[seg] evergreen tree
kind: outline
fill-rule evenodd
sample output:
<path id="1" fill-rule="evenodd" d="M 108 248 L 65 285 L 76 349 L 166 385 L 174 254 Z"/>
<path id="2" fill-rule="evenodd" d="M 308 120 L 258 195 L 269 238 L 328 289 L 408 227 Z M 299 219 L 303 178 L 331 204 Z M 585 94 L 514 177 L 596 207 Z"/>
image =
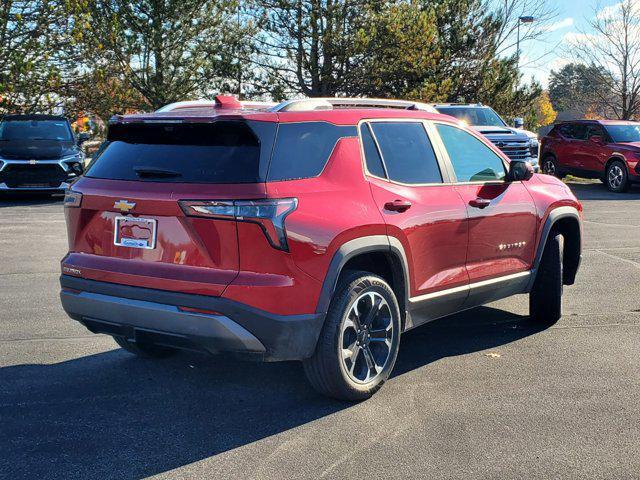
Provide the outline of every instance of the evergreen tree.
<path id="1" fill-rule="evenodd" d="M 255 44 L 258 54 L 254 61 L 264 72 L 263 88 L 268 91 L 273 88 L 282 93 L 287 92 L 313 97 L 338 95 L 350 92 L 349 80 L 351 71 L 354 67 L 355 41 L 359 29 L 366 20 L 364 15 L 370 0 L 253 0 L 253 15 L 263 28 L 256 38 Z"/>
<path id="2" fill-rule="evenodd" d="M 609 91 L 608 86 L 609 81 L 602 81 L 602 71 L 594 66 L 590 66 L 580 63 L 569 63 L 557 71 L 552 71 L 549 80 L 549 97 L 556 111 L 570 111 L 581 118 L 589 111 L 606 116 L 606 106 L 601 104 L 598 92 L 602 93 Z"/>
<path id="3" fill-rule="evenodd" d="M 82 43 L 88 63 L 79 71 L 101 70 L 117 76 L 117 80 L 133 88 L 150 108 L 155 109 L 169 103 L 238 88 L 233 84 L 237 75 L 237 58 L 241 57 L 248 42 L 251 26 L 238 21 L 238 4 L 236 0 L 142 0 L 135 2 L 124 0 L 90 0 L 78 4 L 76 15 L 77 21 L 87 23 L 90 27 L 83 37 Z"/>
<path id="4" fill-rule="evenodd" d="M 68 27 L 62 1 L 52 0 L 6 0 L 0 3 L 0 113 L 35 112 L 49 112 L 61 102 L 60 91 L 63 80 L 63 64 L 69 53 L 72 42 L 72 31 Z"/>

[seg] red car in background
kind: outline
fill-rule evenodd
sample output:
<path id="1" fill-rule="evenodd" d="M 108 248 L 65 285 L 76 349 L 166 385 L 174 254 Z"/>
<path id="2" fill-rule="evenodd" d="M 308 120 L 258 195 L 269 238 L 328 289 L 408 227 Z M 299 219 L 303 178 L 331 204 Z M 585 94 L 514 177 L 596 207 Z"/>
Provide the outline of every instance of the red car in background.
<path id="1" fill-rule="evenodd" d="M 614 192 L 625 192 L 631 184 L 640 182 L 640 123 L 636 122 L 611 120 L 580 120 L 561 123 L 555 126 L 541 142 L 541 168 L 543 173 L 560 177 L 570 174 L 586 178 L 599 178 L 605 183 L 608 189 Z"/>

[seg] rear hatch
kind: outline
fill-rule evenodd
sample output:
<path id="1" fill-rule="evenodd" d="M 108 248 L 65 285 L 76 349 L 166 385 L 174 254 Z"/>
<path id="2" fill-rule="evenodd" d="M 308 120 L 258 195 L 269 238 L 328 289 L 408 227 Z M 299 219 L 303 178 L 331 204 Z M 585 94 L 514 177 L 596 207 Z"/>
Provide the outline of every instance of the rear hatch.
<path id="1" fill-rule="evenodd" d="M 127 123 L 116 123 L 110 126 L 108 138 L 82 177 L 73 186 L 65 201 L 70 250 L 62 265 L 63 273 L 90 279 L 150 288 L 219 296 L 239 272 L 239 257 L 236 221 L 233 216 L 224 216 L 224 207 L 234 200 L 257 200 L 266 198 L 265 177 L 276 128 L 276 123 L 238 120 L 196 121 L 161 120 Z M 196 216 L 186 205 L 194 202 L 218 205 L 223 215 Z"/>

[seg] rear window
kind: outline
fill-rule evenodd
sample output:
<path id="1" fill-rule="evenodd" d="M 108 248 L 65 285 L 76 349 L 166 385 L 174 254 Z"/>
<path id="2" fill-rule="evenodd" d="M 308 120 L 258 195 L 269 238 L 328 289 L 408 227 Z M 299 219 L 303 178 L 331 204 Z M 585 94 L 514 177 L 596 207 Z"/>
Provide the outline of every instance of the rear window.
<path id="1" fill-rule="evenodd" d="M 274 181 L 291 180 L 316 177 L 321 174 L 339 138 L 357 136 L 356 126 L 339 126 L 324 122 L 301 122 L 299 123 L 283 123 L 279 125 L 277 139 L 268 173 L 268 181 Z"/>
<path id="2" fill-rule="evenodd" d="M 110 126 L 107 140 L 87 169 L 86 177 L 120 180 L 133 180 L 159 182 L 197 183 L 254 183 L 264 181 L 268 162 L 260 160 L 269 158 L 276 127 L 274 123 L 262 122 L 221 121 L 210 123 L 155 123 L 115 124 Z"/>

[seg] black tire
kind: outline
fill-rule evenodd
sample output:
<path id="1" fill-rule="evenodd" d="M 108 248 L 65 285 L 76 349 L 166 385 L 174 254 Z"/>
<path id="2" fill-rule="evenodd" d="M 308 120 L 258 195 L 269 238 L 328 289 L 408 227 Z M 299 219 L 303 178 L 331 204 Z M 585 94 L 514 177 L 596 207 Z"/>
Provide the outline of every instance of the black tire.
<path id="1" fill-rule="evenodd" d="M 561 318 L 562 311 L 563 277 L 563 238 L 561 235 L 551 232 L 546 244 L 533 287 L 530 293 L 529 301 L 530 309 L 530 317 L 532 321 L 545 324 L 552 324 L 556 322 Z"/>
<path id="2" fill-rule="evenodd" d="M 604 182 L 608 189 L 609 190 L 616 193 L 622 193 L 627 191 L 629 187 L 628 171 L 626 165 L 620 160 L 614 160 L 608 164 L 605 174 Z"/>
<path id="3" fill-rule="evenodd" d="M 564 178 L 562 177 L 566 176 L 559 171 L 558 166 L 557 159 L 552 155 L 546 155 L 541 162 L 540 169 L 542 173 L 546 174 L 560 178 Z"/>
<path id="4" fill-rule="evenodd" d="M 114 341 L 123 349 L 137 356 L 145 358 L 166 358 L 176 353 L 176 350 L 171 348 L 148 344 L 141 344 L 130 342 L 123 337 L 117 336 L 113 336 Z"/>
<path id="5" fill-rule="evenodd" d="M 305 374 L 313 387 L 322 394 L 336 399 L 348 401 L 360 401 L 368 398 L 380 389 L 389 376 L 394 366 L 399 348 L 401 323 L 399 306 L 394 292 L 385 280 L 378 276 L 364 271 L 347 271 L 341 275 L 333 297 L 313 356 L 303 362 Z M 367 313 L 375 311 L 376 319 L 370 322 L 368 332 L 365 326 L 369 317 Z M 375 305 L 378 301 L 376 308 L 367 309 L 369 304 Z M 356 314 L 362 308 L 362 318 Z M 343 356 L 349 352 L 354 352 L 351 356 Z M 383 341 L 380 332 L 385 332 Z M 360 329 L 356 327 L 354 317 Z M 375 376 L 368 377 L 375 371 Z M 366 377 L 359 380 L 358 376 Z M 370 337 L 365 336 L 370 331 Z"/>

